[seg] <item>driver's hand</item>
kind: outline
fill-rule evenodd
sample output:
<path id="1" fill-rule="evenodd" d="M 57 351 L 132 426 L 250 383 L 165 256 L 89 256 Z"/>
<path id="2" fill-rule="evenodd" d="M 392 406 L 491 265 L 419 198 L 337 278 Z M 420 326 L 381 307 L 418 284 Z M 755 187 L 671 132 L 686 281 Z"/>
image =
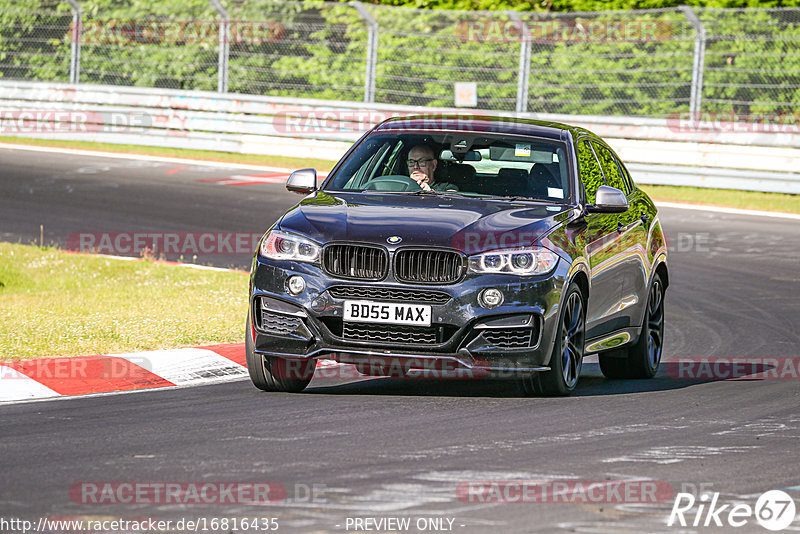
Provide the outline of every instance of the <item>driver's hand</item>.
<path id="1" fill-rule="evenodd" d="M 429 184 L 429 177 L 425 173 L 418 171 L 413 171 L 410 176 L 413 179 L 420 185 L 421 189 L 428 191 L 432 190 Z"/>

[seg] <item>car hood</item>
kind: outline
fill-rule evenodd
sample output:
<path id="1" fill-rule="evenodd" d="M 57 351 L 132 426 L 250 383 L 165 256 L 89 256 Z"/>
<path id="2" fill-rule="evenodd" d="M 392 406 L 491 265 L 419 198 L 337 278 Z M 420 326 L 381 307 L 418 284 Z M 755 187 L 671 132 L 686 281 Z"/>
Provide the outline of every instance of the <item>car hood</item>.
<path id="1" fill-rule="evenodd" d="M 409 195 L 374 193 L 339 193 L 317 192 L 290 209 L 279 222 L 278 227 L 283 230 L 303 234 L 321 243 L 336 241 L 367 242 L 385 245 L 390 237 L 400 237 L 399 246 L 432 246 L 454 248 L 469 254 L 500 248 L 510 248 L 529 245 L 537 241 L 569 217 L 570 208 L 562 204 L 539 204 L 497 200 L 488 200 L 446 195 Z"/>

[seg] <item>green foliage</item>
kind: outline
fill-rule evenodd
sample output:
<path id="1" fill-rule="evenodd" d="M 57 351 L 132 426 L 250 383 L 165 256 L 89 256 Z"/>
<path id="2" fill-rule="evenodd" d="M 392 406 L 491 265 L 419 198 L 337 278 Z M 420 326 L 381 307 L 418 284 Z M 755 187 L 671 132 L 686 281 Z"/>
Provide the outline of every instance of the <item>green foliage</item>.
<path id="1" fill-rule="evenodd" d="M 535 19 L 526 19 L 534 28 L 553 29 L 557 23 L 568 29 L 550 34 L 533 42 L 528 110 L 537 112 L 624 115 L 663 115 L 688 110 L 694 41 L 691 26 L 681 12 L 670 11 L 643 13 L 607 13 L 591 16 L 552 17 L 539 22 Z M 614 33 L 618 27 L 624 32 L 621 39 Z M 600 28 L 595 32 L 588 30 L 592 28 Z"/>
<path id="2" fill-rule="evenodd" d="M 132 0 L 124 3 L 114 0 L 90 0 L 81 2 L 84 15 L 84 33 L 81 54 L 81 81 L 90 83 L 185 89 L 215 90 L 217 86 L 217 50 L 218 30 L 216 13 L 206 0 L 172 0 L 168 2 L 150 2 L 146 0 Z"/>
<path id="3" fill-rule="evenodd" d="M 479 42 L 468 35 L 466 25 L 472 16 L 442 11 L 427 12 L 390 9 L 372 9 L 372 13 L 381 28 L 378 52 L 378 63 L 376 79 L 376 101 L 398 104 L 441 106 L 453 106 L 455 81 L 476 81 L 480 84 L 478 108 L 502 110 L 514 109 L 517 89 L 517 71 L 519 59 L 519 43 L 501 42 Z M 508 21 L 508 16 L 500 14 L 497 18 L 501 21 Z"/>
<path id="4" fill-rule="evenodd" d="M 775 10 L 742 13 L 734 12 L 702 11 L 701 17 L 711 36 L 707 44 L 704 73 L 703 110 L 719 113 L 733 112 L 753 115 L 776 114 L 791 116 L 797 113 L 797 107 L 800 100 L 800 11 Z"/>
<path id="5" fill-rule="evenodd" d="M 268 39 L 250 39 L 232 40 L 230 50 L 229 90 L 234 92 L 347 100 L 362 100 L 365 77 L 365 52 L 367 36 L 366 29 L 357 12 L 347 5 L 328 4 L 309 2 L 284 2 L 278 3 L 261 0 L 226 4 L 231 19 L 243 26 L 252 25 L 269 27 L 273 30 Z"/>
<path id="6" fill-rule="evenodd" d="M 0 5 L 0 78 L 69 81 L 70 45 L 69 28 L 73 18 L 68 4 L 53 0 L 49 1 L 29 0 L 1 0 Z M 66 33 L 67 40 L 62 39 Z"/>
<path id="7" fill-rule="evenodd" d="M 662 116 L 688 112 L 695 34 L 685 15 L 676 9 L 658 11 L 575 13 L 610 9 L 661 8 L 687 3 L 697 6 L 734 7 L 750 5 L 750 0 L 611 0 L 557 0 L 516 3 L 506 0 L 390 0 L 366 6 L 379 26 L 375 102 L 402 105 L 453 106 L 455 81 L 477 82 L 479 109 L 511 111 L 516 107 L 520 50 L 520 26 L 504 11 L 489 13 L 389 7 L 393 3 L 429 8 L 514 9 L 532 31 L 527 111 L 552 113 Z M 368 25 L 351 5 L 337 2 L 276 2 L 268 0 L 223 0 L 231 20 L 229 32 L 229 92 L 356 101 L 364 96 Z M 207 0 L 174 0 L 166 3 L 141 0 L 82 0 L 83 17 L 80 81 L 86 83 L 206 90 L 217 89 L 220 18 Z M 792 115 L 800 99 L 800 10 L 723 11 L 698 9 L 708 33 L 704 74 L 703 111 Z M 10 79 L 68 81 L 72 19 L 68 4 L 54 0 L 0 0 L 0 76 Z M 640 35 L 619 37 L 616 27 L 640 29 Z M 800 5 L 800 0 L 775 0 L 757 5 Z M 586 29 L 601 27 L 599 38 Z"/>

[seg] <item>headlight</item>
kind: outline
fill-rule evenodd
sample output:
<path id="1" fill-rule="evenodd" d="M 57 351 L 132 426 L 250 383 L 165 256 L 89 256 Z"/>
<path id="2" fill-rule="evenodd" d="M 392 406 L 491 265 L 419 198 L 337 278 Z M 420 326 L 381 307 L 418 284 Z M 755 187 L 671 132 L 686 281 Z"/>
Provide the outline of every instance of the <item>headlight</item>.
<path id="1" fill-rule="evenodd" d="M 318 244 L 306 238 L 296 235 L 277 230 L 271 230 L 262 241 L 259 248 L 260 254 L 267 258 L 275 260 L 288 260 L 314 263 L 318 262 L 320 254 L 321 248 Z"/>
<path id="2" fill-rule="evenodd" d="M 528 248 L 500 250 L 473 255 L 468 258 L 469 272 L 482 274 L 497 273 L 521 275 L 537 275 L 549 273 L 555 266 L 559 257 L 551 251 L 543 247 L 532 247 Z"/>

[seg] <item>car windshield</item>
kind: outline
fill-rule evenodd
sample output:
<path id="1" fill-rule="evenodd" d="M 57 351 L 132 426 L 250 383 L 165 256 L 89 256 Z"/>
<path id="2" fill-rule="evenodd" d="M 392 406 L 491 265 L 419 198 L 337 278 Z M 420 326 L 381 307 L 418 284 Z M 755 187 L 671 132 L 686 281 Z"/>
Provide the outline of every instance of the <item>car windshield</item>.
<path id="1" fill-rule="evenodd" d="M 409 194 L 444 193 L 475 197 L 495 198 L 499 197 L 562 203 L 568 202 L 571 194 L 565 143 L 545 138 L 483 133 L 376 133 L 363 140 L 338 170 L 325 182 L 323 189 L 331 191 L 386 192 Z M 418 174 L 412 179 L 412 173 L 422 170 L 432 175 L 425 190 L 419 185 Z"/>

